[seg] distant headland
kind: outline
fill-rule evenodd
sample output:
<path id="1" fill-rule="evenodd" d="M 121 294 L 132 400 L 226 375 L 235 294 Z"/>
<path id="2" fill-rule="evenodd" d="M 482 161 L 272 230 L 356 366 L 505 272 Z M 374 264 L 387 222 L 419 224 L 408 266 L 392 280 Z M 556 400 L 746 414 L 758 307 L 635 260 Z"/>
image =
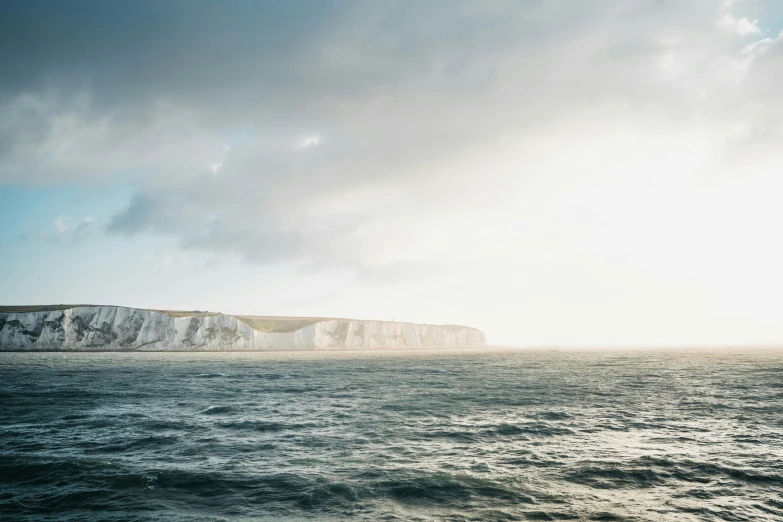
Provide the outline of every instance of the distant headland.
<path id="1" fill-rule="evenodd" d="M 195 351 L 348 350 L 458 348 L 485 347 L 486 341 L 483 331 L 465 326 L 415 324 L 411 323 L 315 317 L 291 317 L 226 315 L 214 312 L 158 310 L 99 305 L 43 305 L 39 306 L 0 306 L 0 351 Z"/>

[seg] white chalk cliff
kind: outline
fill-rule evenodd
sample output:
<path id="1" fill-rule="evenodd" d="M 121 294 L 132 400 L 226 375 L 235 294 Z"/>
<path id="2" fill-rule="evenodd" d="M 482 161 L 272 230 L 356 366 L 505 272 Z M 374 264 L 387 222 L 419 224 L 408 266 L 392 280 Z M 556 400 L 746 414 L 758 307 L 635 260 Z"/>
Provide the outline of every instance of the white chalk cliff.
<path id="1" fill-rule="evenodd" d="M 291 331 L 261 331 L 234 316 L 218 314 L 209 315 L 177 316 L 158 311 L 111 306 L 75 306 L 70 308 L 48 309 L 41 307 L 33 311 L 0 311 L 0 350 L 128 351 L 271 350 L 405 349 L 481 347 L 486 345 L 484 333 L 470 327 L 448 325 L 442 326 L 392 322 L 341 319 L 314 319 L 311 323 Z"/>

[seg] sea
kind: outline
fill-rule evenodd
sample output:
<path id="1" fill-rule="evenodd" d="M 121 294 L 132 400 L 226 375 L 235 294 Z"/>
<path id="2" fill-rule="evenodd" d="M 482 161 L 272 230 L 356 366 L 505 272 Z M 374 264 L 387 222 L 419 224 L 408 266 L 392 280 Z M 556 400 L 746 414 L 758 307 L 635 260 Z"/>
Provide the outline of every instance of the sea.
<path id="1" fill-rule="evenodd" d="M 0 521 L 240 521 L 273 520 L 472 521 L 553 520 L 646 521 L 783 521 L 783 350 L 739 351 L 528 351 L 193 353 L 0 353 Z"/>

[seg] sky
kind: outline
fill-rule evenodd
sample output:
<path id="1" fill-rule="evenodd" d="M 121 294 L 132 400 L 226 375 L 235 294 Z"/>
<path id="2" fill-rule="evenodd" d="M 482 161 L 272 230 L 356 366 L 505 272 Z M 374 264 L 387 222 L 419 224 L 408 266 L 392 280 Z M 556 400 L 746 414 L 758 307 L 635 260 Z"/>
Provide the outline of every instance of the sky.
<path id="1" fill-rule="evenodd" d="M 412 1 L 75 1 L 0 0 L 0 237 L 0 304 L 88 303 L 263 315 L 321 316 L 469 325 L 485 330 L 490 344 L 520 346 L 739 346 L 783 344 L 783 4 L 778 0 Z"/>

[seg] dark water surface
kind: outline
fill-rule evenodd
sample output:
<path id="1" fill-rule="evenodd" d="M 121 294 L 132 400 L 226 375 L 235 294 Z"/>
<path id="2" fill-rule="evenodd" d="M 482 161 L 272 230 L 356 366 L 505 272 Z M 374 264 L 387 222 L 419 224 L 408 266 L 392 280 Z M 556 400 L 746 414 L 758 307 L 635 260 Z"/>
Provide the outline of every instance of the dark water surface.
<path id="1" fill-rule="evenodd" d="M 588 353 L 584 352 L 227 354 L 213 353 L 0 353 L 0 520 L 334 520 L 783 520 L 783 351 L 751 353 Z"/>

